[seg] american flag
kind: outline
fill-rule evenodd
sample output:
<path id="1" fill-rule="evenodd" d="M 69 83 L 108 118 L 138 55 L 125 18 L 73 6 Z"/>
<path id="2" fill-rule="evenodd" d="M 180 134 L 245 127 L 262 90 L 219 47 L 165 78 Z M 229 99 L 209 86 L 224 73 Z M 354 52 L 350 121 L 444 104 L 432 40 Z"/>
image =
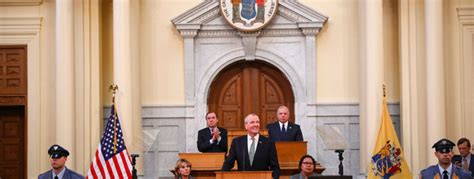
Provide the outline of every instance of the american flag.
<path id="1" fill-rule="evenodd" d="M 130 157 L 128 153 L 123 139 L 123 135 L 120 124 L 119 119 L 115 107 L 115 101 L 113 98 L 113 103 L 110 115 L 107 122 L 105 130 L 98 147 L 93 160 L 92 161 L 86 178 L 113 178 L 132 178 L 131 172 L 132 168 Z"/>

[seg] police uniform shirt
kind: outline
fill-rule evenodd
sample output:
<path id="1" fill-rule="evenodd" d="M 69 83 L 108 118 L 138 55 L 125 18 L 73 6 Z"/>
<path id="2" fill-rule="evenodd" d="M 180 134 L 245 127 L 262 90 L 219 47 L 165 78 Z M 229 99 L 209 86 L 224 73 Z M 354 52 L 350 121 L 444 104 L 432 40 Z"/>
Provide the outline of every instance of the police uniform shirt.
<path id="1" fill-rule="evenodd" d="M 443 178 L 443 172 L 446 171 L 448 172 L 448 179 L 451 179 L 452 173 L 452 164 L 450 164 L 450 166 L 446 169 L 442 168 L 438 163 L 438 167 L 441 178 Z"/>
<path id="2" fill-rule="evenodd" d="M 62 171 L 57 175 L 52 171 L 54 170 L 51 170 L 52 174 L 52 179 L 56 179 L 55 176 L 57 176 L 57 179 L 62 179 L 66 170 L 65 166 Z"/>

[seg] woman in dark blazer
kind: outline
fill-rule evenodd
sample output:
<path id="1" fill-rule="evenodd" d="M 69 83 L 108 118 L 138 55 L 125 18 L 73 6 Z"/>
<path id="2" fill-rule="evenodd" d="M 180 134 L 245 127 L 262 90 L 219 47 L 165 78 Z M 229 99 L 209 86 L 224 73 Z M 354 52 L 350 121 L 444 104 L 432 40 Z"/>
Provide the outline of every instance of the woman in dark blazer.
<path id="1" fill-rule="evenodd" d="M 300 159 L 299 164 L 299 169 L 300 173 L 296 174 L 291 176 L 290 179 L 306 179 L 311 176 L 315 176 L 319 174 L 315 173 L 315 170 L 317 163 L 313 157 L 309 155 L 305 155 Z"/>

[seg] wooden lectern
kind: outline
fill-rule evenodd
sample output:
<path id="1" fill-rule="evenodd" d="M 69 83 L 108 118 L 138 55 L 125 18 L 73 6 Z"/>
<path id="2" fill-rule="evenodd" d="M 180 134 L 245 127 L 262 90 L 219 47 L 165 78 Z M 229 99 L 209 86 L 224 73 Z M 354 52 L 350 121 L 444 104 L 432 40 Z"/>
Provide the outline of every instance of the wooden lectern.
<path id="1" fill-rule="evenodd" d="M 307 154 L 307 141 L 279 141 L 275 142 L 279 164 L 281 170 L 280 174 L 282 177 L 291 175 L 300 171 L 298 171 L 299 166 L 298 166 L 300 158 L 303 156 Z M 316 173 L 320 174 L 326 169 L 320 165 L 316 165 Z"/>
<path id="2" fill-rule="evenodd" d="M 241 178 L 250 179 L 271 179 L 272 177 L 272 171 L 227 171 L 225 172 L 219 171 L 216 172 L 216 179 L 243 179 Z"/>
<path id="3" fill-rule="evenodd" d="M 299 161 L 302 156 L 307 154 L 307 141 L 276 141 L 275 144 L 278 158 L 280 167 L 281 169 L 286 168 L 298 168 Z"/>

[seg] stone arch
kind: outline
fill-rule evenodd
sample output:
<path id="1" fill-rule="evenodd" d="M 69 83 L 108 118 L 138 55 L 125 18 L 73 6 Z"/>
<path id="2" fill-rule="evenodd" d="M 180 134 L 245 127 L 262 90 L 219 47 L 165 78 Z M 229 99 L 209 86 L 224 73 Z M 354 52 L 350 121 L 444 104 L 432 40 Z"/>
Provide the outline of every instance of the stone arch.
<path id="1" fill-rule="evenodd" d="M 199 78 L 201 79 L 200 83 L 196 87 L 196 109 L 197 121 L 199 121 L 196 126 L 196 130 L 197 130 L 206 126 L 205 120 L 199 120 L 204 118 L 205 113 L 206 115 L 207 109 L 207 100 L 209 96 L 210 89 L 212 82 L 223 69 L 228 66 L 245 58 L 244 52 L 241 50 L 235 50 L 224 54 L 211 61 L 213 63 L 208 64 L 205 69 L 203 75 Z M 301 111 L 297 109 L 297 104 L 306 102 L 305 93 L 304 95 L 305 88 L 301 79 L 294 68 L 281 57 L 274 53 L 265 50 L 257 49 L 256 54 L 256 58 L 262 61 L 269 63 L 282 72 L 289 81 L 293 92 L 295 103 L 295 123 L 302 117 Z"/>

